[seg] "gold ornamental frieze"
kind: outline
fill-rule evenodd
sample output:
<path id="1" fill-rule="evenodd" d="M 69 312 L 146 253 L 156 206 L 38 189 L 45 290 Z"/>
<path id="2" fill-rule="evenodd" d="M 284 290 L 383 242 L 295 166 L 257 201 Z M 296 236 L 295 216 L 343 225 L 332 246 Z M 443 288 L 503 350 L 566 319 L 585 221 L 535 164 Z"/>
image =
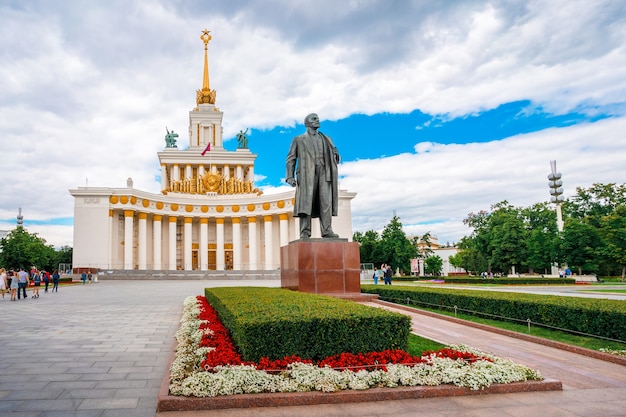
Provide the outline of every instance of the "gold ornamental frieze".
<path id="1" fill-rule="evenodd" d="M 206 172 L 201 176 L 175 181 L 171 181 L 168 189 L 163 191 L 163 195 L 169 192 L 187 194 L 199 194 L 203 195 L 209 193 L 221 195 L 254 194 L 258 196 L 262 195 L 262 191 L 254 186 L 253 182 L 235 178 L 234 177 L 226 178 L 219 173 Z"/>

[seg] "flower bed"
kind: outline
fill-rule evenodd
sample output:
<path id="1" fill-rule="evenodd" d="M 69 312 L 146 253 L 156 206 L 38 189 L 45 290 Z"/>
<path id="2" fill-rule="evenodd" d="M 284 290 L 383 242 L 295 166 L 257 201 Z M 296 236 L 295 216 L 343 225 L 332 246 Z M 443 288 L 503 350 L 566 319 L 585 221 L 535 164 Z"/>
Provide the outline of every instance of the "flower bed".
<path id="1" fill-rule="evenodd" d="M 263 359 L 256 363 L 242 361 L 226 329 L 204 297 L 199 296 L 186 298 L 180 327 L 176 334 L 178 344 L 170 370 L 170 395 L 193 397 L 209 397 L 248 393 L 307 392 L 311 391 L 332 392 L 344 390 L 362 390 L 379 387 L 455 385 L 473 390 L 480 390 L 491 385 L 543 379 L 538 372 L 522 365 L 481 352 L 463 345 L 452 346 L 436 352 L 427 352 L 421 357 L 412 356 L 405 352 L 396 350 L 355 355 L 346 353 L 329 357 L 317 363 L 293 356 L 277 360 Z"/>

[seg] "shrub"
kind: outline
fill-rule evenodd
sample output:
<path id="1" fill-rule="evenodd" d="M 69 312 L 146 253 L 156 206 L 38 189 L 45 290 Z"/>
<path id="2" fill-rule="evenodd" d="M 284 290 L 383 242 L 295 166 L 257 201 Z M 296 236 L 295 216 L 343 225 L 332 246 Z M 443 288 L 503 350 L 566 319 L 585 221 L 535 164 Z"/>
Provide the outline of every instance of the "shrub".
<path id="1" fill-rule="evenodd" d="M 410 317 L 362 305 L 349 301 L 326 296 L 290 291 L 285 289 L 246 287 L 205 288 L 205 296 L 216 311 L 224 324 L 231 332 L 231 336 L 245 360 L 256 361 L 263 357 L 278 359 L 292 355 L 317 360 L 341 353 L 363 353 L 397 349 L 404 350 L 408 349 L 408 336 L 410 332 Z"/>

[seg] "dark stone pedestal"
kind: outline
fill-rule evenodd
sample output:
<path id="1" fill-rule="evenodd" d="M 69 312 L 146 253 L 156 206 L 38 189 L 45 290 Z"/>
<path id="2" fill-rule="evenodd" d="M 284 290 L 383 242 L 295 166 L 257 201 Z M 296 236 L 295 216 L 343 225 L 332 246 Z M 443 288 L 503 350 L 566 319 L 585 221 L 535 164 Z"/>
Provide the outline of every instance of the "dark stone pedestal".
<path id="1" fill-rule="evenodd" d="M 355 242 L 350 242 L 346 239 L 301 239 L 290 242 L 287 246 L 281 247 L 281 287 L 304 292 L 328 295 L 360 301 L 364 298 L 371 299 L 370 295 L 360 293 L 360 261 L 359 244 Z"/>

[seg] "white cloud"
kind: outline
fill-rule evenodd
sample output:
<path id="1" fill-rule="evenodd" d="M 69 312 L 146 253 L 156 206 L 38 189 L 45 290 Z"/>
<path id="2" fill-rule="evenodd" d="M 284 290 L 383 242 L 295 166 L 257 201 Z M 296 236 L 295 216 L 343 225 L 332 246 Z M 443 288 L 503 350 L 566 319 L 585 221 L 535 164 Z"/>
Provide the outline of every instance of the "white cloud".
<path id="1" fill-rule="evenodd" d="M 570 0 L 495 3 L 477 0 L 450 2 L 325 1 L 310 9 L 292 1 L 242 2 L 73 2 L 60 0 L 53 2 L 24 1 L 0 5 L 4 21 L 0 28 L 0 144 L 3 154 L 0 187 L 0 219 L 12 219 L 20 206 L 28 218 L 40 220 L 73 216 L 73 200 L 67 190 L 82 185 L 122 187 L 130 176 L 138 189 L 159 192 L 157 152 L 164 147 L 165 126 L 180 133 L 179 144 L 187 141 L 188 112 L 195 104 L 195 90 L 201 87 L 203 48 L 198 35 L 206 27 L 213 31 L 209 51 L 211 87 L 217 90 L 217 105 L 225 112 L 224 133 L 227 138 L 243 128 L 269 128 L 292 125 L 313 109 L 333 121 L 355 113 L 408 112 L 418 109 L 444 120 L 489 109 L 510 101 L 527 100 L 557 114 L 575 109 L 592 113 L 602 106 L 623 115 L 626 92 L 626 13 L 619 2 Z M 603 128 L 614 123 L 623 131 L 622 118 L 593 125 L 545 132 L 483 145 L 417 145 L 416 153 L 344 164 L 344 187 L 360 193 L 354 203 L 355 229 L 387 223 L 394 208 L 411 229 L 438 218 L 454 238 L 458 222 L 472 206 L 484 207 L 507 197 L 513 203 L 544 199 L 547 160 L 558 159 L 567 184 L 586 184 L 591 180 L 618 181 L 619 131 Z M 384 197 L 385 213 L 375 214 L 375 207 L 366 196 L 373 194 Z M 391 179 L 372 178 L 373 165 L 380 172 L 392 172 Z M 59 245 L 68 241 L 68 227 L 59 227 Z M 563 133 L 584 135 L 588 143 L 562 137 Z M 524 187 L 517 195 L 510 189 Z"/>
<path id="2" fill-rule="evenodd" d="M 453 144 L 449 145 L 426 143 L 416 144 L 416 153 L 398 155 L 384 158 L 343 163 L 340 169 L 342 177 L 341 186 L 358 194 L 352 202 L 354 231 L 382 230 L 396 212 L 407 232 L 421 234 L 429 231 L 438 236 L 441 242 L 455 242 L 471 232 L 462 222 L 468 213 L 489 209 L 491 205 L 506 200 L 516 206 L 527 206 L 549 200 L 547 176 L 550 172 L 550 160 L 556 160 L 558 170 L 562 173 L 566 198 L 576 194 L 576 187 L 588 187 L 594 183 L 626 183 L 626 170 L 622 169 L 622 159 L 626 152 L 626 116 L 589 124 L 547 130 L 486 143 Z"/>

